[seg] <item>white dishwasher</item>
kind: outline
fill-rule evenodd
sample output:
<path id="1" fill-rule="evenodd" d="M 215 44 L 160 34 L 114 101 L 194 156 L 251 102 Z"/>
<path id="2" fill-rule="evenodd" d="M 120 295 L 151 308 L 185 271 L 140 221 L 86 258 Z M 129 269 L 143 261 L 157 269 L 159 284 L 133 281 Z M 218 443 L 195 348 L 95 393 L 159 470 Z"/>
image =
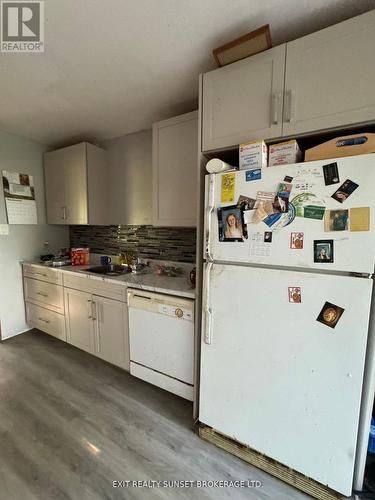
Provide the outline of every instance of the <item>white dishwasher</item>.
<path id="1" fill-rule="evenodd" d="M 128 289 L 129 320 L 130 360 L 130 371 L 132 375 L 180 396 L 186 399 L 193 400 L 193 362 L 194 340 L 194 300 L 187 299 L 140 290 Z"/>

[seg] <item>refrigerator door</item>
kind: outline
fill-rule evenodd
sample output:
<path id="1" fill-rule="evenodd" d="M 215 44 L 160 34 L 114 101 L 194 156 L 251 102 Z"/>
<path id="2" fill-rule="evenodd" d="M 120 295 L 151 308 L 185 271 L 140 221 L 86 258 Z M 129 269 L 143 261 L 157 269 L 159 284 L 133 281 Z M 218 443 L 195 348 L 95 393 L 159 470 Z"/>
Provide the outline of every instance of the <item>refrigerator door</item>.
<path id="1" fill-rule="evenodd" d="M 368 279 L 226 265 L 212 264 L 205 276 L 206 290 L 204 309 L 210 311 L 210 322 L 203 314 L 201 362 L 200 397 L 200 421 L 266 455 L 345 495 L 351 495 L 356 446 L 372 287 L 372 280 Z M 333 329 L 317 320 L 326 301 L 345 310 Z M 301 302 L 289 302 L 289 287 L 300 287 Z M 206 327 L 210 327 L 210 334 L 206 335 Z"/>
<path id="2" fill-rule="evenodd" d="M 246 180 L 254 177 L 243 171 L 206 176 L 206 220 L 205 227 L 206 241 L 204 258 L 216 261 L 229 262 L 248 263 L 362 273 L 373 273 L 375 252 L 375 197 L 374 193 L 375 179 L 375 154 L 366 155 L 263 168 L 260 180 Z M 240 195 L 256 199 L 258 191 L 275 193 L 278 185 L 287 175 L 293 178 L 293 186 L 289 199 L 292 203 L 289 214 L 290 224 L 278 229 L 270 228 L 263 222 L 247 224 L 248 238 L 243 241 L 219 241 L 218 208 L 236 205 Z M 314 262 L 314 241 L 333 240 L 333 262 L 326 261 Z M 359 186 L 341 203 L 331 196 L 348 179 Z M 323 165 L 337 163 L 339 183 L 325 185 Z M 291 248 L 292 233 L 303 233 L 303 248 Z M 327 220 L 326 229 L 337 229 L 333 231 L 325 231 L 325 221 L 308 217 L 323 216 L 323 211 L 315 208 L 320 206 L 325 207 Z M 222 212 L 223 232 L 225 232 L 227 218 L 233 211 Z M 271 242 L 263 240 L 267 231 L 273 231 Z M 368 230 L 352 230 L 366 227 L 366 220 L 369 216 Z M 232 179 L 227 175 L 234 176 L 234 185 L 229 183 Z M 353 211 L 354 208 L 365 208 L 364 211 Z M 341 212 L 328 213 L 328 210 L 341 210 Z M 299 196 L 303 193 L 307 193 L 304 200 Z M 301 208 L 302 204 L 310 208 Z M 293 216 L 295 207 L 297 216 Z M 338 223 L 334 221 L 336 215 Z"/>

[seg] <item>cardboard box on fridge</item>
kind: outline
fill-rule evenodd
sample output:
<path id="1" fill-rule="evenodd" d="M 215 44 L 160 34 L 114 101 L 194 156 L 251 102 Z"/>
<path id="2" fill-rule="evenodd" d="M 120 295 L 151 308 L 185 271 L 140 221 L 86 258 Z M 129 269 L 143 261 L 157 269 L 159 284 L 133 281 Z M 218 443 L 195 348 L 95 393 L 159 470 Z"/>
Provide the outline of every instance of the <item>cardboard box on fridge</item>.
<path id="1" fill-rule="evenodd" d="M 302 160 L 302 153 L 300 149 L 296 140 L 290 140 L 282 143 L 274 144 L 269 146 L 269 162 L 268 166 L 275 166 L 280 165 L 297 163 Z"/>
<path id="2" fill-rule="evenodd" d="M 248 169 L 267 167 L 267 158 L 268 154 L 267 150 L 267 146 L 263 140 L 256 140 L 246 143 L 240 144 L 239 149 L 239 169 L 242 170 L 250 170 Z"/>

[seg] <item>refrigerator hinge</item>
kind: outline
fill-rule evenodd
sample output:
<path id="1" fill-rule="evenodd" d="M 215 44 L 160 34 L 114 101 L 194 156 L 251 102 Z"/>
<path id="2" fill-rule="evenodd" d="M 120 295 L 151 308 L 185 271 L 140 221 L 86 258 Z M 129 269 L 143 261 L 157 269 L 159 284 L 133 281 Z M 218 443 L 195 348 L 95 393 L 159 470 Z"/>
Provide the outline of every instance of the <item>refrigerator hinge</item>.
<path id="1" fill-rule="evenodd" d="M 209 246 L 207 246 L 206 249 L 205 254 L 205 258 L 207 262 L 213 262 L 213 258 L 209 250 Z"/>
<path id="2" fill-rule="evenodd" d="M 375 275 L 370 273 L 357 273 L 353 272 L 355 273 L 350 273 L 350 276 L 354 277 L 370 279 L 374 279 L 374 277 Z"/>

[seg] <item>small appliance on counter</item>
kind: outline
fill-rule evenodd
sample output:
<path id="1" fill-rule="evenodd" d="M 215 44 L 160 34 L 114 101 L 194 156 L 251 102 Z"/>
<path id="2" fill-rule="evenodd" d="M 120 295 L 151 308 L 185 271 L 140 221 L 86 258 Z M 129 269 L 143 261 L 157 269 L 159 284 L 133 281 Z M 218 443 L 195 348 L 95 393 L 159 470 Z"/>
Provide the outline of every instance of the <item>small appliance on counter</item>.
<path id="1" fill-rule="evenodd" d="M 52 254 L 41 255 L 40 257 L 40 261 L 47 266 L 56 267 L 60 267 L 68 265 L 71 265 L 70 253 L 69 252 L 66 248 L 61 248 L 58 253 L 56 257 Z"/>

